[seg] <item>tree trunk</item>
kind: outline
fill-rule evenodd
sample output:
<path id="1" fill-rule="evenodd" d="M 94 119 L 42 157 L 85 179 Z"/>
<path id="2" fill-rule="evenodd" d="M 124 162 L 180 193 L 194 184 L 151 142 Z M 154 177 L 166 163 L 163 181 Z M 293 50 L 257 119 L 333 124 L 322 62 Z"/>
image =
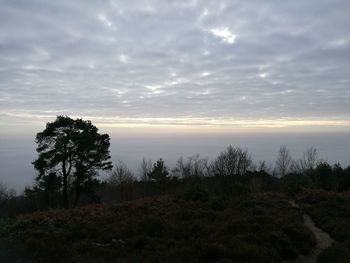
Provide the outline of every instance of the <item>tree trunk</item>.
<path id="1" fill-rule="evenodd" d="M 64 160 L 62 166 L 63 178 L 63 192 L 62 190 L 63 206 L 64 208 L 68 208 L 68 185 L 67 178 L 68 176 L 66 170 L 66 163 Z"/>
<path id="2" fill-rule="evenodd" d="M 67 179 L 67 175 L 63 175 L 63 194 L 62 192 L 63 196 L 62 195 L 63 199 L 63 206 L 64 208 L 68 208 L 68 191 L 67 187 L 68 189 Z"/>
<path id="3" fill-rule="evenodd" d="M 75 189 L 76 187 L 75 192 L 75 199 L 74 206 L 77 206 L 78 202 L 80 198 L 80 180 L 78 172 L 77 174 L 76 182 Z"/>

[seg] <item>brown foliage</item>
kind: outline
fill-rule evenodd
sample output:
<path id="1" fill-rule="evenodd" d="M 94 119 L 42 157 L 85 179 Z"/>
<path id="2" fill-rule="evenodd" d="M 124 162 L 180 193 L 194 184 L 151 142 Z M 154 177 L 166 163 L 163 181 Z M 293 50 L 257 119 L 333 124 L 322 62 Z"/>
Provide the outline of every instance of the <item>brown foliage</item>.
<path id="1" fill-rule="evenodd" d="M 141 199 L 130 202 L 124 202 L 114 206 L 92 205 L 75 209 L 63 210 L 59 209 L 36 213 L 19 217 L 12 226 L 12 230 L 18 233 L 17 238 L 31 248 L 33 259 L 37 262 L 178 262 L 216 262 L 222 260 L 228 262 L 278 262 L 294 259 L 301 253 L 307 254 L 314 244 L 312 234 L 303 226 L 301 216 L 298 211 L 294 210 L 284 201 L 284 197 L 273 194 L 264 194 L 242 199 L 232 200 L 228 199 L 201 201 L 196 202 L 167 196 Z"/>

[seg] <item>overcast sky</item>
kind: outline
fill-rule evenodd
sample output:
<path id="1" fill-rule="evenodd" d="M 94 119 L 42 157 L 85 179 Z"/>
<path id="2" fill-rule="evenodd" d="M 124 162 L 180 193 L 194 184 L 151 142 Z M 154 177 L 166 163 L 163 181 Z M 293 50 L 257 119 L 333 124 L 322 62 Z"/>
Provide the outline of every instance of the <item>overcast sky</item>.
<path id="1" fill-rule="evenodd" d="M 60 114 L 89 118 L 98 123 L 127 125 L 148 124 L 164 124 L 258 125 L 310 125 L 350 126 L 350 0 L 314 0 L 274 1 L 270 0 L 228 1 L 164 1 L 94 1 L 0 0 L 0 124 L 5 129 L 20 123 L 44 122 Z"/>
<path id="2" fill-rule="evenodd" d="M 168 0 L 150 1 L 134 0 L 116 1 L 86 0 L 82 1 L 64 0 L 57 1 L 39 0 L 0 0 L 0 179 L 9 186 L 21 189 L 32 182 L 35 174 L 31 162 L 36 158 L 34 136 L 43 129 L 46 122 L 54 120 L 57 114 L 89 119 L 104 132 L 112 134 L 112 161 L 122 159 L 135 169 L 143 155 L 152 158 L 164 157 L 170 166 L 179 156 L 198 153 L 212 158 L 229 143 L 249 148 L 256 159 L 265 159 L 272 162 L 280 144 L 286 144 L 296 156 L 309 146 L 317 147 L 323 157 L 346 164 L 350 143 L 347 136 L 334 133 L 330 136 L 297 136 L 277 138 L 274 134 L 264 137 L 260 132 L 265 129 L 279 133 L 283 131 L 350 131 L 350 0 L 273 0 L 210 1 Z M 258 135 L 238 137 L 232 131 L 259 131 Z M 188 139 L 166 137 L 169 133 L 184 134 Z M 200 137 L 200 132 L 209 133 L 207 137 Z M 223 132 L 230 132 L 225 138 Z"/>

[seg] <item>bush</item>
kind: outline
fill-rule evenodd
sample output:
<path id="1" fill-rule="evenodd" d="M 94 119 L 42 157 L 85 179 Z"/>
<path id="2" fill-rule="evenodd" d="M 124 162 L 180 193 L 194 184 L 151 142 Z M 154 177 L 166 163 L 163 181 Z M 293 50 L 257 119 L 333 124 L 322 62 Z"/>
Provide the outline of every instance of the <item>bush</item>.
<path id="1" fill-rule="evenodd" d="M 194 201 L 207 201 L 209 197 L 209 196 L 208 192 L 201 186 L 202 185 L 196 184 L 188 190 L 185 194 L 185 199 L 189 201 L 189 200 Z"/>
<path id="2" fill-rule="evenodd" d="M 293 260 L 302 253 L 307 254 L 314 244 L 313 235 L 302 225 L 302 219 L 299 213 L 285 204 L 284 196 L 275 194 L 267 195 L 252 196 L 243 203 L 241 198 L 221 199 L 217 197 L 208 200 L 208 194 L 199 187 L 194 193 L 195 200 L 201 200 L 195 202 L 182 199 L 176 200 L 167 196 L 148 198 L 118 204 L 111 207 L 100 205 L 92 205 L 75 209 L 66 209 L 52 210 L 19 217 L 8 229 L 0 232 L 7 236 L 12 232 L 17 234 L 13 236 L 28 246 L 33 257 L 33 262 L 164 262 L 170 263 L 177 262 L 279 262 Z"/>
<path id="3" fill-rule="evenodd" d="M 350 261 L 350 251 L 344 246 L 340 244 L 335 244 L 321 253 L 317 259 L 317 263 L 349 263 Z"/>
<path id="4" fill-rule="evenodd" d="M 293 195 L 302 191 L 303 188 L 307 188 L 311 187 L 312 183 L 311 178 L 303 174 L 287 174 L 282 178 L 282 182 L 284 191 L 288 193 Z"/>
<path id="5" fill-rule="evenodd" d="M 223 210 L 225 207 L 224 200 L 220 197 L 213 197 L 210 201 L 210 205 L 212 209 L 216 211 L 221 210 Z"/>

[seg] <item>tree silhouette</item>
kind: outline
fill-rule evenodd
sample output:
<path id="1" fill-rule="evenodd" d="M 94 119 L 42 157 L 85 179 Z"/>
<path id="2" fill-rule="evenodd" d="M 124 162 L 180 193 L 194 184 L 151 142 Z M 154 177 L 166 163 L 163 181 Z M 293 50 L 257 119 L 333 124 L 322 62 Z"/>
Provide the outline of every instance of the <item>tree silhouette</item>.
<path id="1" fill-rule="evenodd" d="M 172 174 L 181 178 L 194 177 L 198 177 L 209 176 L 210 172 L 209 166 L 207 158 L 201 158 L 199 154 L 198 154 L 191 156 L 184 160 L 183 157 L 180 157 L 177 162 L 176 167 L 172 170 Z"/>
<path id="2" fill-rule="evenodd" d="M 161 158 L 153 164 L 153 168 L 152 169 L 148 174 L 148 175 L 151 180 L 158 181 L 162 181 L 166 179 L 168 177 L 169 173 L 167 168 L 164 164 L 164 162 L 162 158 Z"/>
<path id="3" fill-rule="evenodd" d="M 69 186 L 68 179 L 72 176 L 75 190 L 75 203 L 78 202 L 83 187 L 87 185 L 91 185 L 90 182 L 98 175 L 96 170 L 107 170 L 112 168 L 109 152 L 110 141 L 109 134 L 99 134 L 97 128 L 88 121 L 80 119 L 73 120 L 67 116 L 57 116 L 56 121 L 47 123 L 45 130 L 36 134 L 37 150 L 39 157 L 33 163 L 35 168 L 39 173 L 37 180 L 41 181 L 54 172 L 60 178 L 62 178 L 62 201 L 64 207 L 68 207 L 68 190 Z"/>
<path id="4" fill-rule="evenodd" d="M 281 177 L 285 176 L 289 171 L 292 163 L 292 159 L 289 153 L 289 151 L 285 145 L 284 145 L 279 148 L 278 156 L 276 162 L 276 170 L 277 174 Z"/>
<path id="5" fill-rule="evenodd" d="M 168 179 L 169 173 L 167 168 L 164 164 L 164 162 L 162 158 L 161 158 L 153 164 L 153 166 L 152 170 L 148 173 L 148 177 L 153 181 L 157 182 L 160 189 L 159 189 L 162 194 L 164 192 L 166 183 Z"/>
<path id="6" fill-rule="evenodd" d="M 237 147 L 230 146 L 226 148 L 226 150 L 220 153 L 217 157 L 212 164 L 212 170 L 215 175 L 226 176 L 240 175 L 244 175 L 251 166 L 252 164 L 252 158 L 248 152 L 248 150 Z"/>
<path id="7" fill-rule="evenodd" d="M 310 147 L 303 154 L 303 158 L 295 161 L 292 161 L 291 168 L 292 172 L 301 174 L 304 173 L 309 173 L 316 168 L 317 165 L 321 162 L 318 157 L 318 153 L 316 148 Z"/>
<path id="8" fill-rule="evenodd" d="M 136 177 L 135 177 L 133 172 L 129 169 L 125 163 L 119 160 L 114 166 L 113 172 L 111 174 L 107 181 L 110 186 L 118 192 L 120 200 L 126 200 L 131 199 L 133 190 L 133 183 L 136 182 Z"/>

